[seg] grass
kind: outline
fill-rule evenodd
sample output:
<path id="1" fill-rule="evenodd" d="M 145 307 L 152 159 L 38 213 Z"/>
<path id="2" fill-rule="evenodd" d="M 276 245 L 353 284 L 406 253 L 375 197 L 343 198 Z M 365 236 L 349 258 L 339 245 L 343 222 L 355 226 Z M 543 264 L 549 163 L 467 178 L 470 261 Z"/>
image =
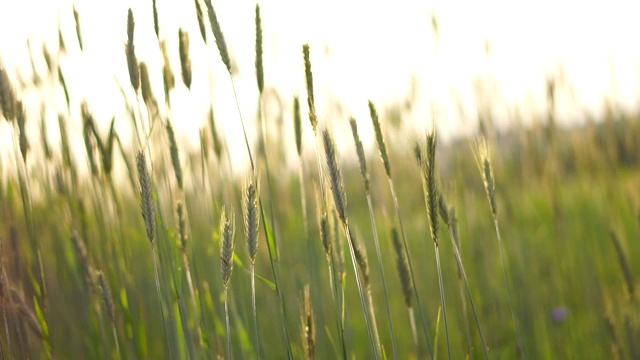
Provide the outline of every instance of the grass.
<path id="1" fill-rule="evenodd" d="M 229 93 L 235 93 L 232 59 L 211 1 L 195 1 L 195 15 L 202 37 L 176 30 L 182 40 L 172 48 L 165 44 L 157 16 L 153 16 L 163 77 L 135 58 L 133 10 L 128 12 L 127 39 L 121 59 L 128 64 L 130 84 L 121 88 L 127 113 L 108 119 L 93 118 L 90 103 L 73 100 L 81 89 L 68 88 L 64 80 L 70 70 L 57 64 L 67 52 L 50 53 L 39 84 L 16 81 L 13 73 L 0 65 L 1 131 L 11 131 L 10 157 L 0 180 L 0 303 L 2 307 L 1 358 L 342 358 L 446 358 L 638 358 L 636 339 L 640 331 L 640 301 L 637 270 L 640 262 L 640 186 L 640 114 L 615 112 L 602 115 L 599 121 L 564 128 L 539 119 L 526 128 L 516 124 L 501 132 L 485 123 L 482 146 L 467 137 L 435 142 L 437 132 L 417 135 L 418 145 L 390 126 L 402 109 L 378 109 L 368 102 L 372 123 L 350 121 L 356 145 L 342 148 L 335 142 L 343 119 L 329 120 L 330 109 L 316 109 L 316 99 L 328 95 L 314 90 L 311 46 L 304 44 L 301 67 L 293 70 L 306 84 L 306 105 L 293 93 L 284 124 L 293 130 L 271 137 L 279 125 L 263 111 L 263 91 L 275 81 L 262 63 L 262 17 L 256 6 L 256 82 L 260 107 L 253 123 L 238 117 L 244 138 L 228 139 L 216 127 L 216 103 L 200 130 L 200 148 L 192 152 L 174 133 L 183 119 L 169 117 L 172 93 L 204 76 L 191 62 L 188 42 L 214 41 L 230 81 Z M 250 159 L 250 174 L 235 174 L 228 142 L 243 141 Z M 33 90 L 41 107 L 56 113 L 56 118 L 36 121 L 41 112 L 21 106 L 20 95 Z M 357 131 L 371 125 L 382 162 L 366 162 L 375 152 L 363 147 Z M 241 215 L 247 251 L 234 251 L 234 219 Z M 176 84 L 168 53 L 180 54 L 181 82 Z M 74 11 L 78 41 L 88 44 L 93 40 L 81 35 L 81 13 Z M 296 152 L 297 168 L 291 169 L 279 154 Z M 163 80 L 165 94 L 154 94 L 149 84 Z M 58 104 L 47 96 L 52 87 L 66 102 Z M 303 132 L 313 131 L 315 144 L 303 143 Z M 125 126 L 131 126 L 131 138 L 121 138 Z M 79 149 L 69 139 L 83 139 Z M 255 144 L 247 133 L 260 134 Z M 375 250 L 376 261 L 365 260 Z M 353 266 L 344 266 L 346 253 Z M 60 137 L 60 147 L 49 142 Z M 307 110 L 309 123 L 300 119 Z"/>

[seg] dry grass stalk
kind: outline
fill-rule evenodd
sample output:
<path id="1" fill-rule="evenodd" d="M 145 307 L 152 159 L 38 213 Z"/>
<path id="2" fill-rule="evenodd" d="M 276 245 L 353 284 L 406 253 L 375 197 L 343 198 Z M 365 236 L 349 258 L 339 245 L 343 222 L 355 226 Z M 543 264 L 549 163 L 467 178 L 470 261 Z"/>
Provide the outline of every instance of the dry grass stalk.
<path id="1" fill-rule="evenodd" d="M 134 39 L 134 35 L 135 23 L 132 11 L 130 7 L 128 11 L 127 26 L 127 42 L 125 46 L 125 51 L 130 78 L 130 81 L 134 91 L 138 92 L 140 85 L 140 80 L 139 65 L 135 54 Z"/>
<path id="2" fill-rule="evenodd" d="M 255 11 L 255 22 L 256 34 L 255 51 L 256 55 L 255 62 L 257 82 L 259 91 L 262 95 L 264 88 L 264 80 L 263 61 L 262 38 L 262 28 L 261 21 L 260 8 L 258 4 L 256 4 Z"/>
<path id="3" fill-rule="evenodd" d="M 230 74 L 231 74 L 231 64 L 226 43 L 224 37 L 224 35 L 222 31 L 215 12 L 210 0 L 205 0 L 206 7 L 207 7 L 210 24 L 213 32 L 220 55 L 222 61 Z"/>
<path id="4" fill-rule="evenodd" d="M 147 238 L 153 247 L 155 237 L 155 210 L 153 202 L 151 184 L 151 179 L 147 169 L 147 166 L 144 151 L 139 151 L 136 157 L 141 200 L 142 216 L 144 220 Z"/>
<path id="5" fill-rule="evenodd" d="M 183 81 L 186 86 L 189 90 L 191 85 L 192 79 L 192 74 L 191 61 L 189 57 L 189 37 L 187 32 L 180 28 L 179 31 L 179 53 L 181 65 L 181 73 Z"/>
<path id="6" fill-rule="evenodd" d="M 383 136 L 381 128 L 377 111 L 373 102 L 369 100 L 368 104 L 370 115 L 372 120 L 380 155 L 382 159 L 387 176 L 390 177 L 391 175 L 390 161 L 389 160 L 385 142 Z"/>
<path id="7" fill-rule="evenodd" d="M 318 122 L 316 113 L 315 102 L 313 87 L 313 75 L 311 70 L 310 53 L 310 49 L 308 44 L 303 44 L 303 55 L 305 71 L 305 75 L 307 94 L 307 100 L 309 111 L 309 119 L 315 134 Z"/>
<path id="8" fill-rule="evenodd" d="M 82 52 L 83 50 L 83 43 L 80 23 L 79 14 L 74 4 L 73 8 L 73 12 L 75 23 L 76 28 L 76 32 L 80 49 Z"/>

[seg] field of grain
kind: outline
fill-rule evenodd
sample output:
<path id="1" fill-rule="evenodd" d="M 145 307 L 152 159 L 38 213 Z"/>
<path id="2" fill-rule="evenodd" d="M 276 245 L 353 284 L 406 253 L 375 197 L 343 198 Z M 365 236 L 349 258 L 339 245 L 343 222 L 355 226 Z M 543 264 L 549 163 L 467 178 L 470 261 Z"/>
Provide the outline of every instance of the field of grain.
<path id="1" fill-rule="evenodd" d="M 217 56 L 203 61 L 224 65 L 216 80 L 228 82 L 228 94 L 236 95 L 235 68 L 224 35 L 224 19 L 219 19 L 210 0 L 195 1 L 199 34 L 178 30 L 179 47 L 170 49 L 160 35 L 154 0 L 154 28 L 163 70 L 155 74 L 135 56 L 136 13 L 129 9 L 123 55 L 131 80 L 120 88 L 125 113 L 106 120 L 94 117 L 91 103 L 80 101 L 82 90 L 65 85 L 72 68 L 59 66 L 67 51 L 62 41 L 56 53 L 46 48 L 30 56 L 47 67 L 33 70 L 34 78 L 18 80 L 12 70 L 0 65 L 0 106 L 5 123 L 0 128 L 12 140 L 0 180 L 0 357 L 5 359 L 166 359 L 445 359 L 640 359 L 640 296 L 638 289 L 640 257 L 640 114 L 611 107 L 607 112 L 570 127 L 556 123 L 553 105 L 544 117 L 500 127 L 484 116 L 470 136 L 440 140 L 437 119 L 429 119 L 434 125 L 424 133 L 402 131 L 403 109 L 366 102 L 369 118 L 325 118 L 333 112 L 316 108 L 316 99 L 329 95 L 314 90 L 313 47 L 300 43 L 299 68 L 293 69 L 307 86 L 304 94 L 279 94 L 291 104 L 281 119 L 269 118 L 264 110 L 267 68 L 263 68 L 261 8 L 255 7 L 255 66 L 258 112 L 252 118 L 240 111 L 245 105 L 234 96 L 238 111 L 232 118 L 218 119 L 213 98 L 209 118 L 201 124 L 197 151 L 174 135 L 181 118 L 172 118 L 172 95 L 177 87 L 191 88 L 192 78 L 205 75 L 192 72 L 189 42 L 203 41 Z M 243 130 L 240 138 L 228 138 L 219 131 L 222 120 Z M 25 109 L 20 94 L 36 92 L 41 109 Z M 231 143 L 242 143 L 243 157 L 231 153 Z M 373 149 L 363 146 L 362 134 L 372 134 Z M 165 94 L 155 94 L 150 84 L 163 82 Z M 179 53 L 180 64 L 170 64 L 171 52 Z M 77 25 L 77 43 L 88 42 Z M 56 112 L 55 122 L 45 121 L 45 113 Z M 117 130 L 124 127 L 133 135 L 124 137 Z M 548 99 L 554 104 L 553 84 Z M 76 25 L 83 14 L 74 12 Z M 54 97 L 64 97 L 61 107 Z"/>

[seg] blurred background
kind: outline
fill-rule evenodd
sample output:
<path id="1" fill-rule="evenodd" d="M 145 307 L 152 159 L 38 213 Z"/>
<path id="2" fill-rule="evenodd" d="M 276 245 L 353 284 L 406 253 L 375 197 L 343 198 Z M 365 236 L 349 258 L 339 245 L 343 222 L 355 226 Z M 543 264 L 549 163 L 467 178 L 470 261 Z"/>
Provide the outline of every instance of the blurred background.
<path id="1" fill-rule="evenodd" d="M 545 120 L 551 106 L 559 124 L 573 124 L 601 118 L 606 109 L 613 107 L 624 111 L 637 110 L 640 84 L 640 48 L 637 44 L 640 22 L 636 21 L 637 5 L 628 1 L 534 1 L 514 3 L 507 1 L 397 1 L 393 6 L 361 1 L 325 1 L 321 3 L 277 0 L 263 5 L 264 57 L 267 115 L 290 123 L 293 94 L 304 96 L 301 44 L 310 43 L 319 115 L 330 121 L 338 119 L 346 130 L 345 116 L 367 119 L 367 98 L 402 115 L 396 126 L 422 129 L 437 118 L 439 132 L 446 138 L 475 133 L 479 118 L 489 118 L 500 127 L 518 121 L 527 124 Z M 158 101 L 163 103 L 161 77 L 162 61 L 153 30 L 152 1 L 28 1 L 0 3 L 1 22 L 0 57 L 30 114 L 55 119 L 64 107 L 64 96 L 60 88 L 46 81 L 47 71 L 43 53 L 44 47 L 59 64 L 70 92 L 69 112 L 79 111 L 81 102 L 87 100 L 100 126 L 106 127 L 114 115 L 122 137 L 131 131 L 123 117 L 125 109 L 119 85 L 128 85 L 128 75 L 124 51 L 127 9 L 132 6 L 136 22 L 135 44 L 138 60 L 147 62 Z M 174 73 L 179 74 L 178 28 L 188 31 L 194 77 L 190 93 L 180 80 L 172 94 L 172 118 L 176 119 L 177 136 L 197 150 L 198 129 L 206 122 L 209 109 L 209 86 L 213 89 L 214 108 L 223 132 L 234 138 L 241 134 L 230 84 L 212 40 L 207 47 L 199 33 L 194 3 L 158 0 L 160 36 L 167 44 Z M 255 117 L 257 90 L 255 86 L 253 2 L 220 1 L 215 3 L 231 54 L 240 106 L 245 117 Z M 9 150 L 10 138 L 7 123 L 0 123 L 1 150 Z M 242 143 L 230 143 L 230 153 L 243 156 Z M 373 146 L 369 126 L 364 131 L 365 146 Z M 81 31 L 82 51 L 76 35 L 76 22 Z M 37 122 L 29 122 L 28 128 L 37 132 Z M 46 107 L 42 102 L 42 94 L 49 94 Z M 257 136 L 249 127 L 250 139 Z M 80 17 L 74 19 L 74 7 Z"/>

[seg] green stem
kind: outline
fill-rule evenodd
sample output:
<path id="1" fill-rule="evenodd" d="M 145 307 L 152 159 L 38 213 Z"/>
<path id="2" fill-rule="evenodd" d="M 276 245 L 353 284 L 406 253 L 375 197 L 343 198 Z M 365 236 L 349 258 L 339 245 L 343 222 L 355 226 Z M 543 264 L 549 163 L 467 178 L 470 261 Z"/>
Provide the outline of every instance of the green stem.
<path id="1" fill-rule="evenodd" d="M 160 309 L 167 347 L 168 355 L 170 359 L 173 359 L 172 351 L 171 346 L 171 341 L 170 341 L 167 327 L 163 308 L 163 304 L 162 297 L 160 289 L 160 283 L 159 279 L 158 270 L 157 259 L 154 245 L 152 242 L 151 247 L 154 270 L 157 294 L 160 306 Z"/>
<path id="2" fill-rule="evenodd" d="M 388 177 L 388 182 L 394 203 L 396 215 L 397 216 L 401 235 L 403 242 L 404 249 L 408 264 L 414 292 L 416 300 L 418 311 L 425 336 L 429 353 L 431 358 L 434 359 L 434 354 L 430 339 L 429 332 L 426 324 L 416 283 L 412 264 L 408 245 L 400 212 L 394 185 L 391 177 Z"/>
<path id="3" fill-rule="evenodd" d="M 369 338 L 370 344 L 372 348 L 375 360 L 379 359 L 379 355 L 378 351 L 372 330 L 372 326 L 370 321 L 368 308 L 364 293 L 364 289 L 358 269 L 357 265 L 357 261 L 355 255 L 353 242 L 350 231 L 349 226 L 344 221 L 343 226 L 348 243 L 349 249 L 358 289 L 362 308 Z"/>
<path id="4" fill-rule="evenodd" d="M 377 258 L 380 269 L 385 300 L 387 315 L 390 326 L 392 345 L 393 349 L 394 359 L 398 359 L 397 348 L 393 323 L 390 306 L 384 270 L 378 236 L 375 218 L 374 216 L 372 203 L 370 191 L 366 192 L 369 214 L 370 219 L 372 227 L 373 235 Z"/>

